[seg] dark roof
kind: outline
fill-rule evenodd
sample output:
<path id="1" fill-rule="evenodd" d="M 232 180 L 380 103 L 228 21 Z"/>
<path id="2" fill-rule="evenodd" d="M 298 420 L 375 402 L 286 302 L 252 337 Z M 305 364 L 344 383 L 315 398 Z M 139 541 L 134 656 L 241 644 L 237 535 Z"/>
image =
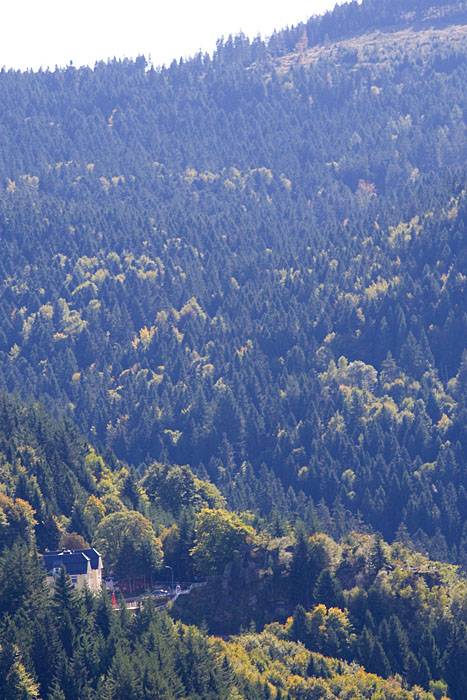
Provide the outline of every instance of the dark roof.
<path id="1" fill-rule="evenodd" d="M 91 565 L 91 569 L 98 569 L 100 557 L 101 556 L 99 552 L 93 548 L 87 548 L 89 549 L 69 550 L 62 550 L 58 551 L 46 552 L 41 556 L 49 558 L 52 556 L 58 557 L 62 557 L 61 562 L 64 563 L 63 557 L 82 553 L 90 560 Z M 47 563 L 46 565 L 47 570 L 49 570 Z M 44 561 L 45 564 L 45 558 Z"/>
<path id="2" fill-rule="evenodd" d="M 90 559 L 92 569 L 98 569 L 100 557 L 101 556 L 99 552 L 93 548 L 90 548 L 88 549 L 78 550 L 84 552 L 83 553 Z"/>
<path id="3" fill-rule="evenodd" d="M 68 574 L 71 575 L 86 574 L 90 565 L 90 558 L 82 551 L 73 552 L 64 550 L 60 552 L 48 552 L 42 555 L 43 559 L 44 565 L 48 573 L 52 572 L 56 568 L 60 568 L 64 566 Z"/>

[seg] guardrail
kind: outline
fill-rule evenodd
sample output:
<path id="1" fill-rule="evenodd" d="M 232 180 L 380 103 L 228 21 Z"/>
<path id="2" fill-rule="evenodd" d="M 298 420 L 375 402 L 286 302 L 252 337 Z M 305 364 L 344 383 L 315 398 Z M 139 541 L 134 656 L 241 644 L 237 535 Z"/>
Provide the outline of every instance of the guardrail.
<path id="1" fill-rule="evenodd" d="M 176 591 L 164 605 L 154 607 L 156 611 L 161 611 L 166 609 L 177 600 L 180 595 L 188 595 L 195 589 L 205 587 L 207 584 L 207 580 L 202 582 L 193 582 L 183 589 L 179 586 L 176 587 Z M 125 601 L 126 609 L 136 611 L 140 606 L 144 606 L 144 599 L 139 598 L 131 600 Z M 118 610 L 122 608 L 117 604 L 113 609 Z"/>

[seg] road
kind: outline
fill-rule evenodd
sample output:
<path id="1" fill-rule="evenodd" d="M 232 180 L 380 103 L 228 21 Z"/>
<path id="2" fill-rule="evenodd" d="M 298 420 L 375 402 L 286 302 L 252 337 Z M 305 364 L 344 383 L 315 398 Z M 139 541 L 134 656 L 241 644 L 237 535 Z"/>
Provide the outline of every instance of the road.
<path id="1" fill-rule="evenodd" d="M 175 588 L 175 591 L 163 605 L 156 606 L 156 610 L 165 610 L 177 600 L 180 595 L 187 595 L 191 593 L 193 589 L 207 586 L 205 581 L 190 584 L 187 588 L 181 588 L 178 584 Z M 140 605 L 144 605 L 144 597 L 139 596 L 135 598 L 129 598 L 125 599 L 126 609 L 133 610 L 139 609 Z M 120 609 L 120 606 L 118 603 L 115 607 L 116 611 Z M 163 596 L 152 596 L 156 601 L 157 598 Z"/>

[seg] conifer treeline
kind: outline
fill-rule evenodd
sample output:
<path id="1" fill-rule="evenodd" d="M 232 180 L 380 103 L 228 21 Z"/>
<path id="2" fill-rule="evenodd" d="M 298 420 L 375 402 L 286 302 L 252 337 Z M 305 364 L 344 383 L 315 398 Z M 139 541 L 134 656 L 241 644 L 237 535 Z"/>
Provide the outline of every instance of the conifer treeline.
<path id="1" fill-rule="evenodd" d="M 355 700 L 378 697 L 382 700 L 434 700 L 447 692 L 446 682 L 438 680 L 429 682 L 431 693 L 418 686 L 404 689 L 395 677 L 388 681 L 366 672 L 354 662 L 348 663 L 356 638 L 345 612 L 322 604 L 308 614 L 298 606 L 293 617 L 283 626 L 276 623 L 259 635 L 249 631 L 227 642 L 209 637 L 195 627 L 173 622 L 165 612 L 156 611 L 150 598 L 136 614 L 128 612 L 124 605 L 120 611 L 113 610 L 111 599 L 106 592 L 96 596 L 88 592 L 77 595 L 63 569 L 53 590 L 49 591 L 38 563 L 25 546 L 17 545 L 1 554 L 0 581 L 0 694 L 9 700 L 101 700 L 143 700 L 187 698 L 194 700 L 233 698 L 253 700 L 288 699 L 327 697 L 345 700 L 350 692 Z M 453 696 L 460 699 L 465 678 L 457 665 L 465 650 L 465 639 L 457 633 L 448 647 Z M 370 654 L 367 666 L 381 668 L 381 658 L 389 669 L 386 655 L 368 627 L 374 616 L 367 612 L 360 648 L 363 655 Z M 405 654 L 408 650 L 408 637 L 397 617 L 393 616 L 386 630 L 389 641 L 386 645 L 387 654 Z M 411 684 L 421 668 L 412 652 L 402 658 Z M 423 644 L 436 655 L 438 651 L 434 638 L 427 634 Z M 313 653 L 293 640 L 308 643 L 314 634 Z M 444 660 L 436 657 L 436 664 Z"/>
<path id="2" fill-rule="evenodd" d="M 383 698 L 413 698 L 408 692 L 358 671 L 355 663 L 385 679 L 399 673 L 407 687 L 415 684 L 434 693 L 430 696 L 418 689 L 413 697 L 429 700 L 442 694 L 462 700 L 466 681 L 462 663 L 467 643 L 465 613 L 466 583 L 450 565 L 435 564 L 395 543 L 390 548 L 379 536 L 351 534 L 339 543 L 312 527 L 289 522 L 277 513 L 269 522 L 250 513 L 227 514 L 217 489 L 194 478 L 187 469 L 154 463 L 139 484 L 126 469 L 109 469 L 93 450 L 85 454 L 85 444 L 70 426 L 59 426 L 37 407 L 23 405 L 2 395 L 2 468 L 4 493 L 0 497 L 0 616 L 0 688 L 6 698 L 120 698 L 187 697 L 228 697 L 235 687 L 240 698 L 287 697 L 296 698 L 331 689 L 337 698 L 345 698 L 351 686 L 355 697 L 364 698 L 369 686 Z M 145 597 L 143 613 L 113 612 L 109 595 L 76 594 L 63 571 L 49 594 L 35 551 L 36 543 L 61 531 L 64 543 L 72 529 L 90 537 L 120 578 L 129 573 L 128 556 L 119 563 L 116 550 L 106 552 L 106 526 L 114 516 L 134 522 L 134 531 L 127 542 L 132 549 L 131 566 L 137 567 L 139 520 L 161 534 L 164 560 L 157 563 L 160 577 L 167 562 L 178 578 L 214 574 L 209 584 L 172 611 L 184 621 L 200 624 L 203 618 L 216 633 L 234 633 L 251 626 L 227 645 L 207 641 L 203 633 L 169 621 Z M 38 486 L 45 479 L 54 488 L 66 478 L 78 495 L 93 490 L 81 511 L 78 498 L 68 518 L 49 490 L 44 499 Z M 56 468 L 44 474 L 44 453 Z M 250 621 L 262 628 L 268 623 L 260 635 L 253 634 Z M 146 550 L 145 563 L 138 575 L 150 574 Z M 284 624 L 270 621 L 291 614 Z M 186 670 L 186 653 L 194 664 Z M 54 455 L 61 457 L 62 476 Z"/>
<path id="3" fill-rule="evenodd" d="M 141 469 L 155 459 L 185 464 L 220 485 L 232 506 L 269 513 L 274 502 L 293 510 L 302 491 L 312 506 L 323 500 L 338 522 L 362 518 L 390 539 L 405 531 L 435 557 L 465 563 L 465 378 L 465 203 L 463 165 L 465 161 L 465 62 L 458 60 L 463 43 L 444 27 L 443 42 L 419 49 L 416 38 L 403 46 L 382 37 L 379 52 L 362 38 L 357 52 L 343 44 L 311 61 L 271 63 L 272 51 L 247 69 L 233 62 L 203 57 L 156 71 L 140 59 L 35 74 L 7 71 L 0 74 L 2 150 L 0 154 L 2 265 L 0 376 L 7 389 L 45 398 L 56 411 L 68 413 L 88 438 Z"/>
<path id="4" fill-rule="evenodd" d="M 437 559 L 466 566 L 467 333 L 465 221 L 466 99 L 464 4 L 363 0 L 272 36 L 268 42 L 240 37 L 219 42 L 215 53 L 155 70 L 144 58 L 100 63 L 91 68 L 0 73 L 0 316 L 0 381 L 5 389 L 44 401 L 61 419 L 56 424 L 40 408 L 0 395 L 0 522 L 1 570 L 0 680 L 5 697 L 95 698 L 210 697 L 346 697 L 352 690 L 354 697 L 411 698 L 410 692 L 358 674 L 355 662 L 385 677 L 394 673 L 433 692 L 415 691 L 419 698 L 464 697 L 466 679 L 459 671 L 466 648 L 465 588 L 450 568 L 440 570 L 371 534 L 356 542 L 352 529 L 379 531 L 387 541 L 398 540 Z M 105 546 L 109 520 L 137 523 L 141 540 L 133 574 L 152 575 L 166 561 L 182 575 L 224 573 L 223 589 L 243 618 L 269 623 L 281 598 L 293 618 L 258 635 L 245 634 L 228 648 L 147 609 L 133 620 L 110 614 L 107 598 L 76 598 L 64 577 L 50 600 L 34 558 L 14 544 L 53 548 L 77 535 Z M 215 601 L 207 596 L 180 613 L 199 625 L 203 614 L 215 628 Z M 213 547 L 200 544 L 213 522 L 228 535 Z M 123 575 L 129 559 L 113 550 L 113 564 Z M 141 552 L 151 552 L 151 571 L 143 571 Z M 341 544 L 314 532 L 323 529 Z"/>

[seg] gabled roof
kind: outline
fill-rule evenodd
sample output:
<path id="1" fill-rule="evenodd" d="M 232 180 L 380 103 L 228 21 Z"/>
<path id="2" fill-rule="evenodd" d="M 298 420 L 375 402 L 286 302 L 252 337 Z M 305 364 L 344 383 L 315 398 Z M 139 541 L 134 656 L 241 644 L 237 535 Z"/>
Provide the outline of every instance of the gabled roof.
<path id="1" fill-rule="evenodd" d="M 48 558 L 52 556 L 58 557 L 58 556 L 62 557 L 66 555 L 77 554 L 81 553 L 85 555 L 90 561 L 91 565 L 91 569 L 98 569 L 101 556 L 97 550 L 93 548 L 87 548 L 89 549 L 66 550 L 62 550 L 46 552 L 41 556 Z M 63 562 L 63 558 L 61 561 Z"/>
<path id="2" fill-rule="evenodd" d="M 99 569 L 99 563 L 101 560 L 101 555 L 97 550 L 93 548 L 88 548 L 90 549 L 76 550 L 75 551 L 80 551 L 84 553 L 90 560 L 92 569 Z"/>
<path id="3" fill-rule="evenodd" d="M 73 552 L 65 550 L 61 551 L 55 552 L 48 552 L 42 555 L 43 559 L 44 565 L 48 573 L 52 572 L 55 569 L 64 566 L 68 574 L 71 575 L 87 574 L 91 567 L 91 562 L 89 557 L 82 550 Z"/>

